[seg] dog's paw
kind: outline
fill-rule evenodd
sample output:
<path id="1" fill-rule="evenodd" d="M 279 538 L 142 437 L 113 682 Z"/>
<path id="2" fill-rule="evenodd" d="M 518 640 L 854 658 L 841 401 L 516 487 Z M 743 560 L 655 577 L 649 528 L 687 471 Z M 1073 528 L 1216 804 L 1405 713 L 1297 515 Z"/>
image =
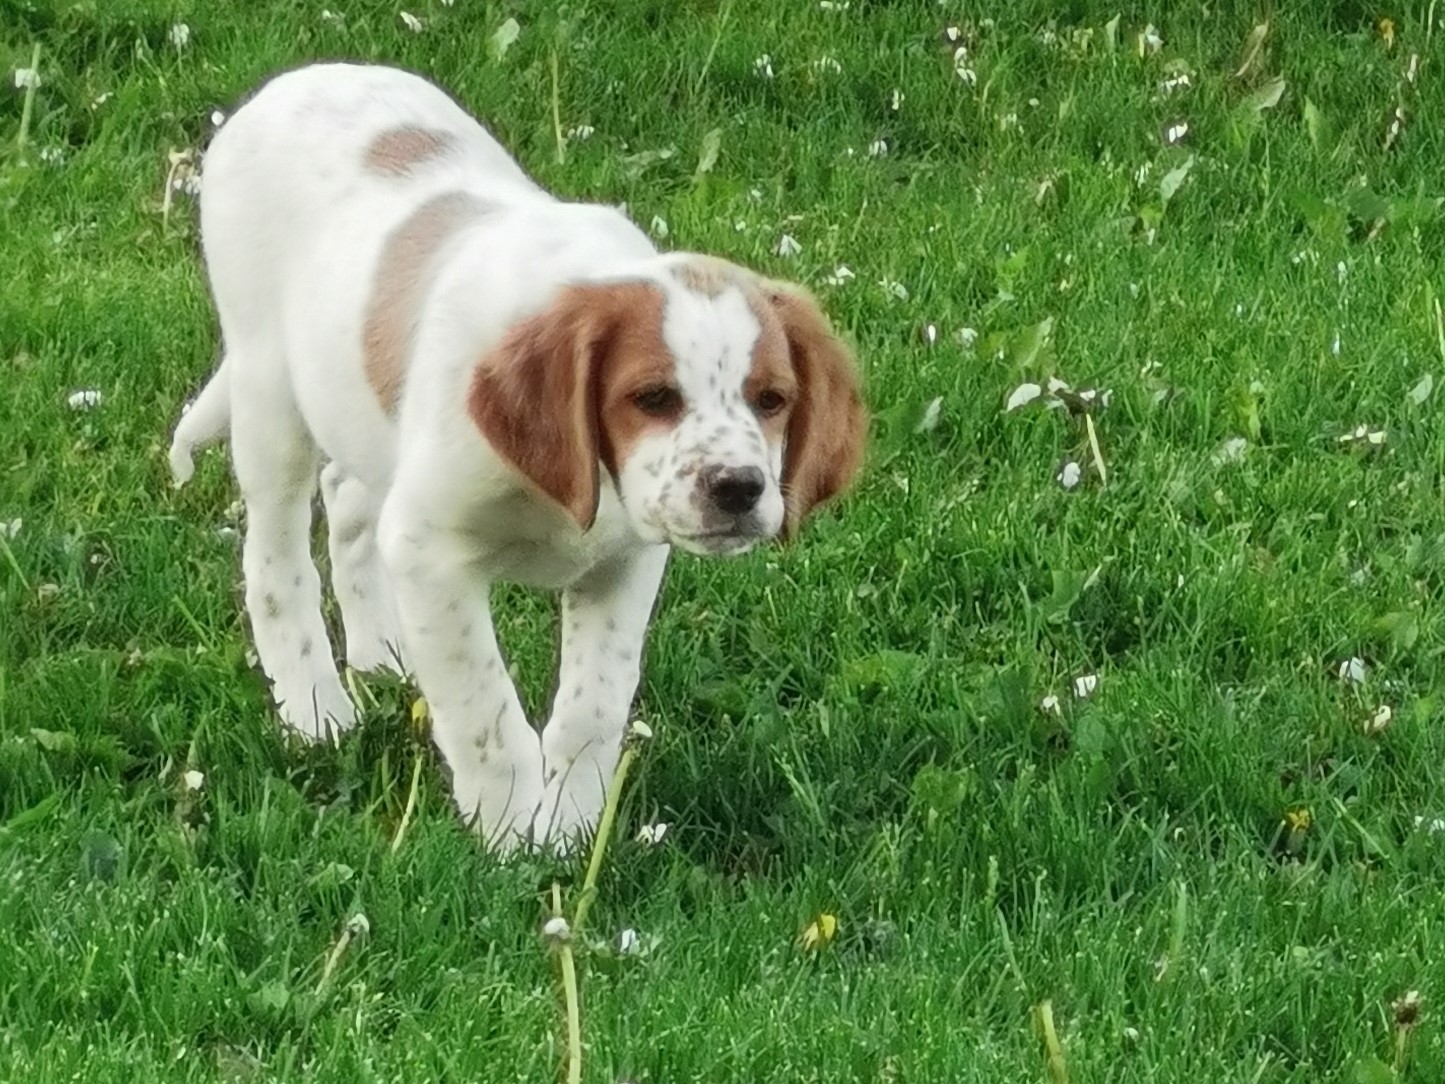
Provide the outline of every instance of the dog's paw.
<path id="1" fill-rule="evenodd" d="M 286 727 L 308 742 L 338 741 L 342 735 L 357 724 L 356 708 L 338 679 L 331 683 L 313 685 L 307 692 L 281 700 L 278 707 L 281 720 Z"/>

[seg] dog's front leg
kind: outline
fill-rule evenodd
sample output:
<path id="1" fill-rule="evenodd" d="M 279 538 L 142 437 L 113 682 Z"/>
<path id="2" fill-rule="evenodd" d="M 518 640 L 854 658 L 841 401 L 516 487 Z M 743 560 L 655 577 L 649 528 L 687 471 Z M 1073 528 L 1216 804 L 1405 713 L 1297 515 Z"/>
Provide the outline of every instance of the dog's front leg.
<path id="1" fill-rule="evenodd" d="M 625 559 L 600 567 L 564 592 L 562 610 L 562 647 L 557 690 L 551 714 L 542 737 L 546 786 L 533 837 L 563 849 L 595 828 L 624 739 L 632 701 L 638 684 L 645 634 L 668 558 L 667 546 L 654 546 Z"/>
<path id="2" fill-rule="evenodd" d="M 453 796 L 460 815 L 491 845 L 504 853 L 527 843 L 542 794 L 542 757 L 538 733 L 529 725 L 496 641 L 489 608 L 489 584 L 478 575 L 457 537 L 429 525 L 424 518 L 393 498 L 387 501 L 379 522 L 379 545 L 393 585 L 410 662 L 430 710 L 432 736 L 451 773 Z"/>

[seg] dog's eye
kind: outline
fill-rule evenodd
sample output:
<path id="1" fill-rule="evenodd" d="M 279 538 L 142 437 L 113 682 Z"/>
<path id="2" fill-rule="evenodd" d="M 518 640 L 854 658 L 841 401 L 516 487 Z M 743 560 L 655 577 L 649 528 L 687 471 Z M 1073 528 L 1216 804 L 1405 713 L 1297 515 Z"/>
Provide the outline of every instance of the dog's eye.
<path id="1" fill-rule="evenodd" d="M 683 405 L 682 397 L 679 391 L 673 387 L 660 385 L 641 390 L 632 396 L 632 401 L 636 407 L 644 413 L 654 417 L 670 417 L 680 412 Z"/>
<path id="2" fill-rule="evenodd" d="M 762 392 L 754 399 L 753 406 L 755 411 L 762 417 L 770 417 L 782 411 L 787 404 L 786 398 L 778 391 L 769 389 Z"/>

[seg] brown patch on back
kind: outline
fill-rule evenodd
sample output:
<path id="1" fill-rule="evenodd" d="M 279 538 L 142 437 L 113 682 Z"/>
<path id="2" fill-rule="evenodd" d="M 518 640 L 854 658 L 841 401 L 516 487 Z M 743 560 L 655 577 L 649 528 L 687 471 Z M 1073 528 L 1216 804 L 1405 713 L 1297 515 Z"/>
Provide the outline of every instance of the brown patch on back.
<path id="1" fill-rule="evenodd" d="M 405 176 L 421 165 L 446 153 L 455 142 L 455 136 L 449 132 L 413 126 L 402 126 L 382 132 L 373 139 L 365 151 L 364 164 L 369 172 L 394 177 Z"/>
<path id="2" fill-rule="evenodd" d="M 421 307 L 434 278 L 439 253 L 457 232 L 493 208 L 486 201 L 465 192 L 449 192 L 434 197 L 419 207 L 391 233 L 384 244 L 369 295 L 362 334 L 363 359 L 367 379 L 384 412 L 394 413 L 404 379 Z"/>
<path id="3" fill-rule="evenodd" d="M 468 410 L 479 430 L 505 460 L 549 498 L 559 503 L 585 531 L 595 519 L 599 496 L 599 461 L 615 477 L 642 437 L 673 422 L 643 414 L 631 400 L 643 388 L 675 382 L 675 362 L 662 337 L 663 296 L 654 285 L 635 281 L 567 286 L 547 309 L 511 328 L 499 346 L 478 364 L 469 392 Z"/>

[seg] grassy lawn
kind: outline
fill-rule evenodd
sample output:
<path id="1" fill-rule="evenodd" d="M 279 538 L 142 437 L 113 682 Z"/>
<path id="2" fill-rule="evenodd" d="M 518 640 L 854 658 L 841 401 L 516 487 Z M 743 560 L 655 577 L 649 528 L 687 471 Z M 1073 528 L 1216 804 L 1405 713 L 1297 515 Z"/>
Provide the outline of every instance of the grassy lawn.
<path id="1" fill-rule="evenodd" d="M 211 368 L 217 341 L 198 261 L 194 199 L 180 190 L 162 213 L 170 153 L 201 148 L 219 111 L 277 68 L 344 56 L 396 63 L 433 75 L 487 122 L 544 184 L 569 197 L 621 202 L 669 246 L 714 252 L 809 284 L 858 345 L 876 421 L 866 477 L 793 546 L 723 563 L 676 557 L 652 633 L 638 711 L 656 732 L 628 783 L 581 966 L 588 1081 L 1435 1083 L 1445 1078 L 1439 1007 L 1445 999 L 1445 335 L 1440 305 L 1445 234 L 1445 23 L 1429 28 L 1436 4 L 1131 5 L 629 0 L 562 4 L 406 1 L 415 32 L 391 0 L 177 0 L 0 0 L 0 1081 L 536 1081 L 554 1078 L 563 1053 L 555 962 L 539 938 L 551 882 L 578 885 L 581 863 L 494 862 L 460 831 L 401 682 L 362 681 L 366 724 L 337 750 L 289 748 L 249 657 L 225 453 L 208 452 L 191 487 L 173 492 L 162 455 L 180 406 Z M 498 627 L 532 714 L 542 712 L 553 668 L 553 600 L 513 589 L 498 599 Z M 1049 1001 L 1064 1062 L 1050 1066 L 1032 1016 Z M 824 912 L 840 922 L 833 942 L 808 952 L 798 933 Z M 420 804 L 400 846 L 391 848 L 417 765 Z M 42 47 L 30 110 L 15 77 Z M 1420 995 L 1418 1023 L 1399 1027 L 1397 1000 Z"/>

